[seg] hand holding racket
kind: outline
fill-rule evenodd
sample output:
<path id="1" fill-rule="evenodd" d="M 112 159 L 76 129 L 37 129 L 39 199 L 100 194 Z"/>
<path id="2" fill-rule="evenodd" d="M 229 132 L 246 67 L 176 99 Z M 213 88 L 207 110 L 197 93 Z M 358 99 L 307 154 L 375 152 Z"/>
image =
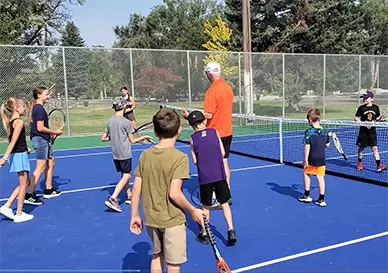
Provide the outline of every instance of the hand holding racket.
<path id="1" fill-rule="evenodd" d="M 143 131 L 147 130 L 148 129 L 153 128 L 153 122 L 149 122 L 145 123 L 140 126 L 134 130 L 133 134 Z M 155 142 L 154 142 L 152 137 L 150 136 L 143 136 L 143 140 L 144 139 L 150 142 L 151 143 L 155 144 Z"/>
<path id="2" fill-rule="evenodd" d="M 231 273 L 231 271 L 229 267 L 225 261 L 222 257 L 219 251 L 213 234 L 211 230 L 208 222 L 205 215 L 203 215 L 204 227 L 207 234 L 209 238 L 216 260 L 216 264 L 218 269 L 218 273 Z"/>
<path id="3" fill-rule="evenodd" d="M 341 154 L 346 161 L 347 161 L 347 158 L 343 150 L 340 142 L 338 138 L 335 133 L 329 132 L 329 134 L 327 134 L 333 138 L 333 140 L 334 144 L 339 154 Z"/>
<path id="4" fill-rule="evenodd" d="M 63 129 L 66 122 L 66 117 L 62 110 L 60 109 L 54 109 L 50 111 L 49 116 L 49 129 L 53 130 L 57 133 L 54 134 L 50 134 L 49 153 L 48 157 L 52 159 L 53 150 L 53 146 L 55 141 L 57 137 L 63 133 Z"/>

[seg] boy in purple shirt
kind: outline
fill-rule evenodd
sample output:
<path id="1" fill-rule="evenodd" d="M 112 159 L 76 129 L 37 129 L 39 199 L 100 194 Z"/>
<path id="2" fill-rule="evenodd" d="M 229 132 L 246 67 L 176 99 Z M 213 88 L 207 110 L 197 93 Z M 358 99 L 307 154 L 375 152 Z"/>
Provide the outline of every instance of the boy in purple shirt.
<path id="1" fill-rule="evenodd" d="M 214 190 L 217 201 L 221 204 L 226 222 L 228 227 L 228 240 L 229 244 L 235 244 L 237 240 L 233 226 L 231 209 L 228 202 L 231 198 L 230 191 L 226 179 L 226 175 L 223 161 L 223 157 L 225 153 L 221 140 L 218 133 L 215 129 L 206 128 L 206 119 L 201 111 L 194 111 L 189 114 L 188 119 L 189 123 L 196 132 L 192 134 L 190 140 L 192 161 L 197 165 L 198 173 L 198 178 L 200 186 L 200 197 L 203 210 L 208 220 L 210 219 L 210 213 L 209 211 L 212 204 L 212 195 Z M 205 231 L 201 228 L 196 240 L 204 244 L 210 243 Z"/>

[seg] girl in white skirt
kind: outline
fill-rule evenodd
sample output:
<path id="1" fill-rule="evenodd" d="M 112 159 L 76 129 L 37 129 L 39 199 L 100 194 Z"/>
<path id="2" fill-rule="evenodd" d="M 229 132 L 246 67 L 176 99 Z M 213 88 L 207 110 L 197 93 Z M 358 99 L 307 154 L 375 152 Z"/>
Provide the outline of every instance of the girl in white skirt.
<path id="1" fill-rule="evenodd" d="M 14 190 L 8 200 L 0 209 L 0 213 L 17 223 L 27 221 L 32 219 L 35 217 L 22 211 L 25 197 L 26 189 L 29 183 L 29 174 L 30 168 L 28 154 L 30 151 L 27 146 L 24 123 L 20 118 L 24 113 L 27 107 L 22 99 L 9 98 L 9 99 L 1 105 L 1 114 L 4 128 L 7 130 L 8 136 L 8 146 L 3 156 L 0 160 L 0 166 L 3 166 L 7 161 L 9 164 L 9 171 L 17 173 L 19 180 L 19 185 Z M 14 214 L 11 205 L 18 197 L 16 214 Z"/>

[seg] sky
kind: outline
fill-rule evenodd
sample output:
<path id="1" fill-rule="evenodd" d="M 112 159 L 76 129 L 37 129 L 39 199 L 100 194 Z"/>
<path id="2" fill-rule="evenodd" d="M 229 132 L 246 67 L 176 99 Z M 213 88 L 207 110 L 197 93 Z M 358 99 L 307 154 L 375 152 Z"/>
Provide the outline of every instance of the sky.
<path id="1" fill-rule="evenodd" d="M 86 2 L 83 6 L 75 5 L 71 5 L 69 8 L 72 19 L 79 28 L 83 39 L 84 39 L 87 46 L 100 45 L 106 47 L 112 47 L 115 37 L 113 30 L 114 27 L 118 25 L 127 25 L 129 19 L 129 15 L 133 13 L 139 13 L 146 16 L 151 10 L 153 6 L 163 4 L 163 0 L 86 0 Z"/>

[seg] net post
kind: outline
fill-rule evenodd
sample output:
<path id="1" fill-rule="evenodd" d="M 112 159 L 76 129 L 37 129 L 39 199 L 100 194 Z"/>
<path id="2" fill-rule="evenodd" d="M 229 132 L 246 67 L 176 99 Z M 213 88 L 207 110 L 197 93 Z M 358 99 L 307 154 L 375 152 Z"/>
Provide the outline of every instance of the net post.
<path id="1" fill-rule="evenodd" d="M 363 56 L 359 55 L 358 62 L 359 62 L 358 73 L 358 97 L 360 96 L 362 87 L 362 57 Z M 362 102 L 362 98 L 359 98 L 358 101 L 359 104 L 363 103 Z"/>
<path id="2" fill-rule="evenodd" d="M 283 142 L 282 133 L 283 119 L 279 119 L 279 141 L 280 163 L 283 164 Z"/>
<path id="3" fill-rule="evenodd" d="M 283 53 L 282 56 L 282 117 L 285 118 L 285 53 Z"/>
<path id="4" fill-rule="evenodd" d="M 65 47 L 62 47 L 62 58 L 63 64 L 64 82 L 65 95 L 66 107 L 66 114 L 67 132 L 67 136 L 70 137 L 71 135 L 70 127 L 69 112 L 69 107 L 68 94 L 67 79 L 66 66 L 65 51 Z"/>
<path id="5" fill-rule="evenodd" d="M 239 114 L 242 114 L 242 101 L 241 103 L 242 97 L 242 87 L 241 80 L 242 82 L 241 75 L 241 54 L 242 53 L 238 52 L 238 62 L 239 84 Z M 239 124 L 242 125 L 241 118 L 239 120 Z"/>

